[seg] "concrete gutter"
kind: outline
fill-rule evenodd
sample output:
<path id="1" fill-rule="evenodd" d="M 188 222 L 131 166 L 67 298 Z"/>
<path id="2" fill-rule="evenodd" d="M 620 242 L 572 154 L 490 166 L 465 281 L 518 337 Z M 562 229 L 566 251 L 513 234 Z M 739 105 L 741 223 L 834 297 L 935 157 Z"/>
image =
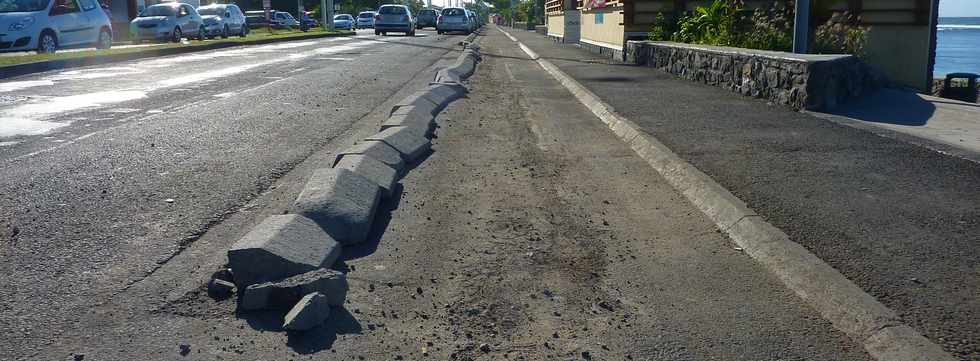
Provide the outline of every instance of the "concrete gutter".
<path id="1" fill-rule="evenodd" d="M 343 33 L 319 34 L 302 35 L 293 37 L 283 38 L 259 39 L 254 41 L 242 42 L 220 41 L 198 45 L 159 49 L 151 49 L 123 54 L 103 55 L 97 55 L 68 59 L 61 59 L 36 62 L 0 67 L 0 78 L 5 78 L 47 71 L 95 65 L 99 65 L 147 58 L 181 54 L 240 46 L 259 45 L 291 41 L 347 36 L 355 35 L 352 31 Z"/>
<path id="2" fill-rule="evenodd" d="M 790 240 L 786 234 L 766 221 L 733 194 L 691 164 L 683 160 L 653 136 L 644 132 L 633 122 L 615 113 L 610 106 L 570 76 L 498 27 L 509 38 L 515 41 L 528 56 L 555 78 L 673 186 L 710 219 L 750 256 L 779 278 L 785 285 L 835 326 L 864 347 L 874 359 L 884 361 L 954 361 L 954 357 L 904 323 L 896 313 L 865 292 L 835 269 L 800 245 Z"/>

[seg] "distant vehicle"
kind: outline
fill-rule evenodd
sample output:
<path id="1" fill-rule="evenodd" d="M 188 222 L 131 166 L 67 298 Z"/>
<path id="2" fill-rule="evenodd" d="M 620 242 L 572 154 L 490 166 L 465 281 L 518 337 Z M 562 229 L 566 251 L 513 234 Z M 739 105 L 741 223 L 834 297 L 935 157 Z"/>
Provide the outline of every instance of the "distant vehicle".
<path id="1" fill-rule="evenodd" d="M 0 1 L 0 33 L 0 52 L 8 52 L 34 50 L 40 53 L 53 53 L 60 48 L 93 45 L 101 50 L 112 46 L 112 31 L 110 21 L 96 0 L 14 0 L 12 1 Z"/>
<path id="2" fill-rule="evenodd" d="M 290 28 L 299 28 L 301 24 L 297 19 L 293 17 L 290 13 L 281 11 L 276 11 L 274 15 L 273 14 L 273 19 L 283 26 Z"/>
<path id="3" fill-rule="evenodd" d="M 441 34 L 451 32 L 463 32 L 467 34 L 472 33 L 472 27 L 466 9 L 455 7 L 450 8 L 444 8 L 441 14 L 437 19 L 436 29 L 438 34 Z"/>
<path id="4" fill-rule="evenodd" d="M 355 19 L 349 14 L 341 14 L 334 16 L 334 29 L 343 29 L 350 30 L 354 29 L 355 25 Z"/>
<path id="5" fill-rule="evenodd" d="M 218 36 L 226 38 L 232 35 L 243 37 L 247 36 L 249 30 L 246 21 L 245 16 L 237 5 L 231 4 L 214 4 L 201 7 L 197 9 L 199 14 L 203 20 L 207 36 L 212 38 Z"/>
<path id="6" fill-rule="evenodd" d="M 194 37 L 204 41 L 206 32 L 203 20 L 196 10 L 189 4 L 170 2 L 150 6 L 144 9 L 130 24 L 131 38 L 136 42 L 147 40 L 166 40 L 178 42 L 185 36 L 189 38 Z"/>
<path id="7" fill-rule="evenodd" d="M 374 20 L 377 12 L 370 11 L 366 11 L 358 14 L 355 25 L 356 29 L 374 28 Z"/>
<path id="8" fill-rule="evenodd" d="M 267 21 L 265 11 L 263 10 L 259 10 L 257 11 L 245 11 L 246 22 L 249 28 L 252 29 L 270 27 L 274 29 L 281 29 L 288 28 L 288 26 L 282 23 L 276 15 L 277 11 L 273 10 L 269 11 L 271 20 Z"/>
<path id="9" fill-rule="evenodd" d="M 431 27 L 435 28 L 438 15 L 438 11 L 431 9 L 424 9 L 418 12 L 416 28 L 421 29 L 427 27 Z"/>
<path id="10" fill-rule="evenodd" d="M 415 21 L 412 16 L 411 12 L 407 6 L 401 5 L 396 5 L 388 4 L 380 7 L 376 16 L 374 26 L 376 35 L 387 35 L 388 32 L 402 32 L 409 36 L 415 36 Z"/>
<path id="11" fill-rule="evenodd" d="M 468 19 L 470 23 L 471 31 L 475 31 L 480 25 L 479 25 L 476 13 L 468 10 L 467 9 Z"/>

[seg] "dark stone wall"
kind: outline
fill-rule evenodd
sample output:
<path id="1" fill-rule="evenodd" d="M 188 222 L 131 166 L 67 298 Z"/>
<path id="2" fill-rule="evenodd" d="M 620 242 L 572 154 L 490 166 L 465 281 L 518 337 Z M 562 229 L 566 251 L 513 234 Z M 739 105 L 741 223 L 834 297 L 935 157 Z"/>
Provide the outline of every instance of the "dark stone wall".
<path id="1" fill-rule="evenodd" d="M 840 104 L 874 91 L 887 84 L 887 79 L 880 73 L 853 56 L 802 55 L 786 53 L 735 48 L 695 46 L 687 44 L 661 42 L 631 41 L 627 43 L 625 58 L 628 63 L 650 66 L 683 78 L 729 89 L 744 95 L 764 99 L 796 109 L 819 110 L 830 110 Z"/>

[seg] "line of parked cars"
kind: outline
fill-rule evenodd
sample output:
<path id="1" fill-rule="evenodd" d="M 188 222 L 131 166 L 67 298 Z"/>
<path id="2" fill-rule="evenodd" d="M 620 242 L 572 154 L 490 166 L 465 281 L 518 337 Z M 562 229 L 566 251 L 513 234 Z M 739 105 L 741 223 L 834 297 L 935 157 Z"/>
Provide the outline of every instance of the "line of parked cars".
<path id="1" fill-rule="evenodd" d="M 158 4 L 147 7 L 130 23 L 130 31 L 131 39 L 136 43 L 147 40 L 179 42 L 182 37 L 201 39 L 214 38 L 219 36 L 225 38 L 234 35 L 245 37 L 249 31 L 245 15 L 237 5 L 231 4 L 216 4 L 204 6 L 196 9 L 189 4 L 172 2 Z"/>
<path id="2" fill-rule="evenodd" d="M 367 11 L 359 13 L 356 19 L 347 14 L 337 15 L 344 16 L 348 20 L 353 19 L 353 26 L 357 29 L 373 28 L 376 35 L 382 35 L 386 36 L 388 32 L 399 32 L 413 37 L 416 30 L 431 27 L 435 28 L 439 34 L 451 32 L 462 32 L 468 34 L 474 31 L 481 26 L 482 22 L 474 12 L 458 7 L 446 8 L 439 11 L 432 9 L 423 9 L 414 17 L 411 11 L 406 5 L 387 4 L 380 7 L 377 12 Z"/>

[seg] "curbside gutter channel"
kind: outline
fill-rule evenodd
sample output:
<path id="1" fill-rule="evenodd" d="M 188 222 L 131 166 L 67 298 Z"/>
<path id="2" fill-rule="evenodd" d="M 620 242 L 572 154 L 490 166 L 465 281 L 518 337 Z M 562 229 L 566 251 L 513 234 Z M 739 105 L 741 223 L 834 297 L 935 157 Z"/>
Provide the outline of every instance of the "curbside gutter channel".
<path id="1" fill-rule="evenodd" d="M 398 180 L 406 174 L 407 165 L 422 161 L 430 151 L 436 115 L 455 100 L 464 97 L 467 90 L 461 81 L 472 75 L 480 58 L 475 32 L 463 42 L 463 50 L 455 63 L 439 71 L 431 84 L 394 105 L 387 121 L 383 122 L 380 131 L 338 154 L 332 163 L 315 171 L 285 215 L 270 216 L 237 241 L 228 252 L 228 268 L 215 272 L 209 285 L 234 283 L 238 291 L 238 311 L 267 310 L 288 310 L 282 328 L 291 331 L 303 331 L 319 326 L 330 316 L 329 306 L 342 306 L 348 289 L 346 275 L 330 269 L 338 258 L 343 246 L 363 242 L 372 226 L 381 199 L 391 197 Z M 454 79 L 440 78 L 440 74 L 452 74 Z"/>
<path id="2" fill-rule="evenodd" d="M 62 59 L 34 62 L 0 67 L 0 78 L 5 78 L 47 71 L 94 65 L 99 65 L 147 58 L 182 54 L 240 46 L 262 45 L 282 42 L 347 36 L 356 35 L 352 32 L 344 32 L 342 33 L 318 34 L 303 35 L 285 38 L 262 39 L 253 41 L 241 42 L 221 41 L 198 45 L 160 49 L 151 49 L 129 53 L 109 55 L 98 55 L 68 59 Z"/>
<path id="3" fill-rule="evenodd" d="M 653 136 L 644 132 L 633 122 L 615 113 L 613 108 L 550 62 L 544 59 L 504 30 L 496 27 L 502 32 L 587 107 L 619 137 L 710 219 L 750 256 L 779 278 L 781 282 L 833 324 L 837 328 L 862 345 L 873 358 L 884 361 L 924 361 L 955 360 L 957 359 L 904 323 L 896 313 L 865 292 L 839 272 L 802 246 L 794 242 L 783 232 L 763 219 L 733 194 L 691 164 L 683 160 Z"/>

